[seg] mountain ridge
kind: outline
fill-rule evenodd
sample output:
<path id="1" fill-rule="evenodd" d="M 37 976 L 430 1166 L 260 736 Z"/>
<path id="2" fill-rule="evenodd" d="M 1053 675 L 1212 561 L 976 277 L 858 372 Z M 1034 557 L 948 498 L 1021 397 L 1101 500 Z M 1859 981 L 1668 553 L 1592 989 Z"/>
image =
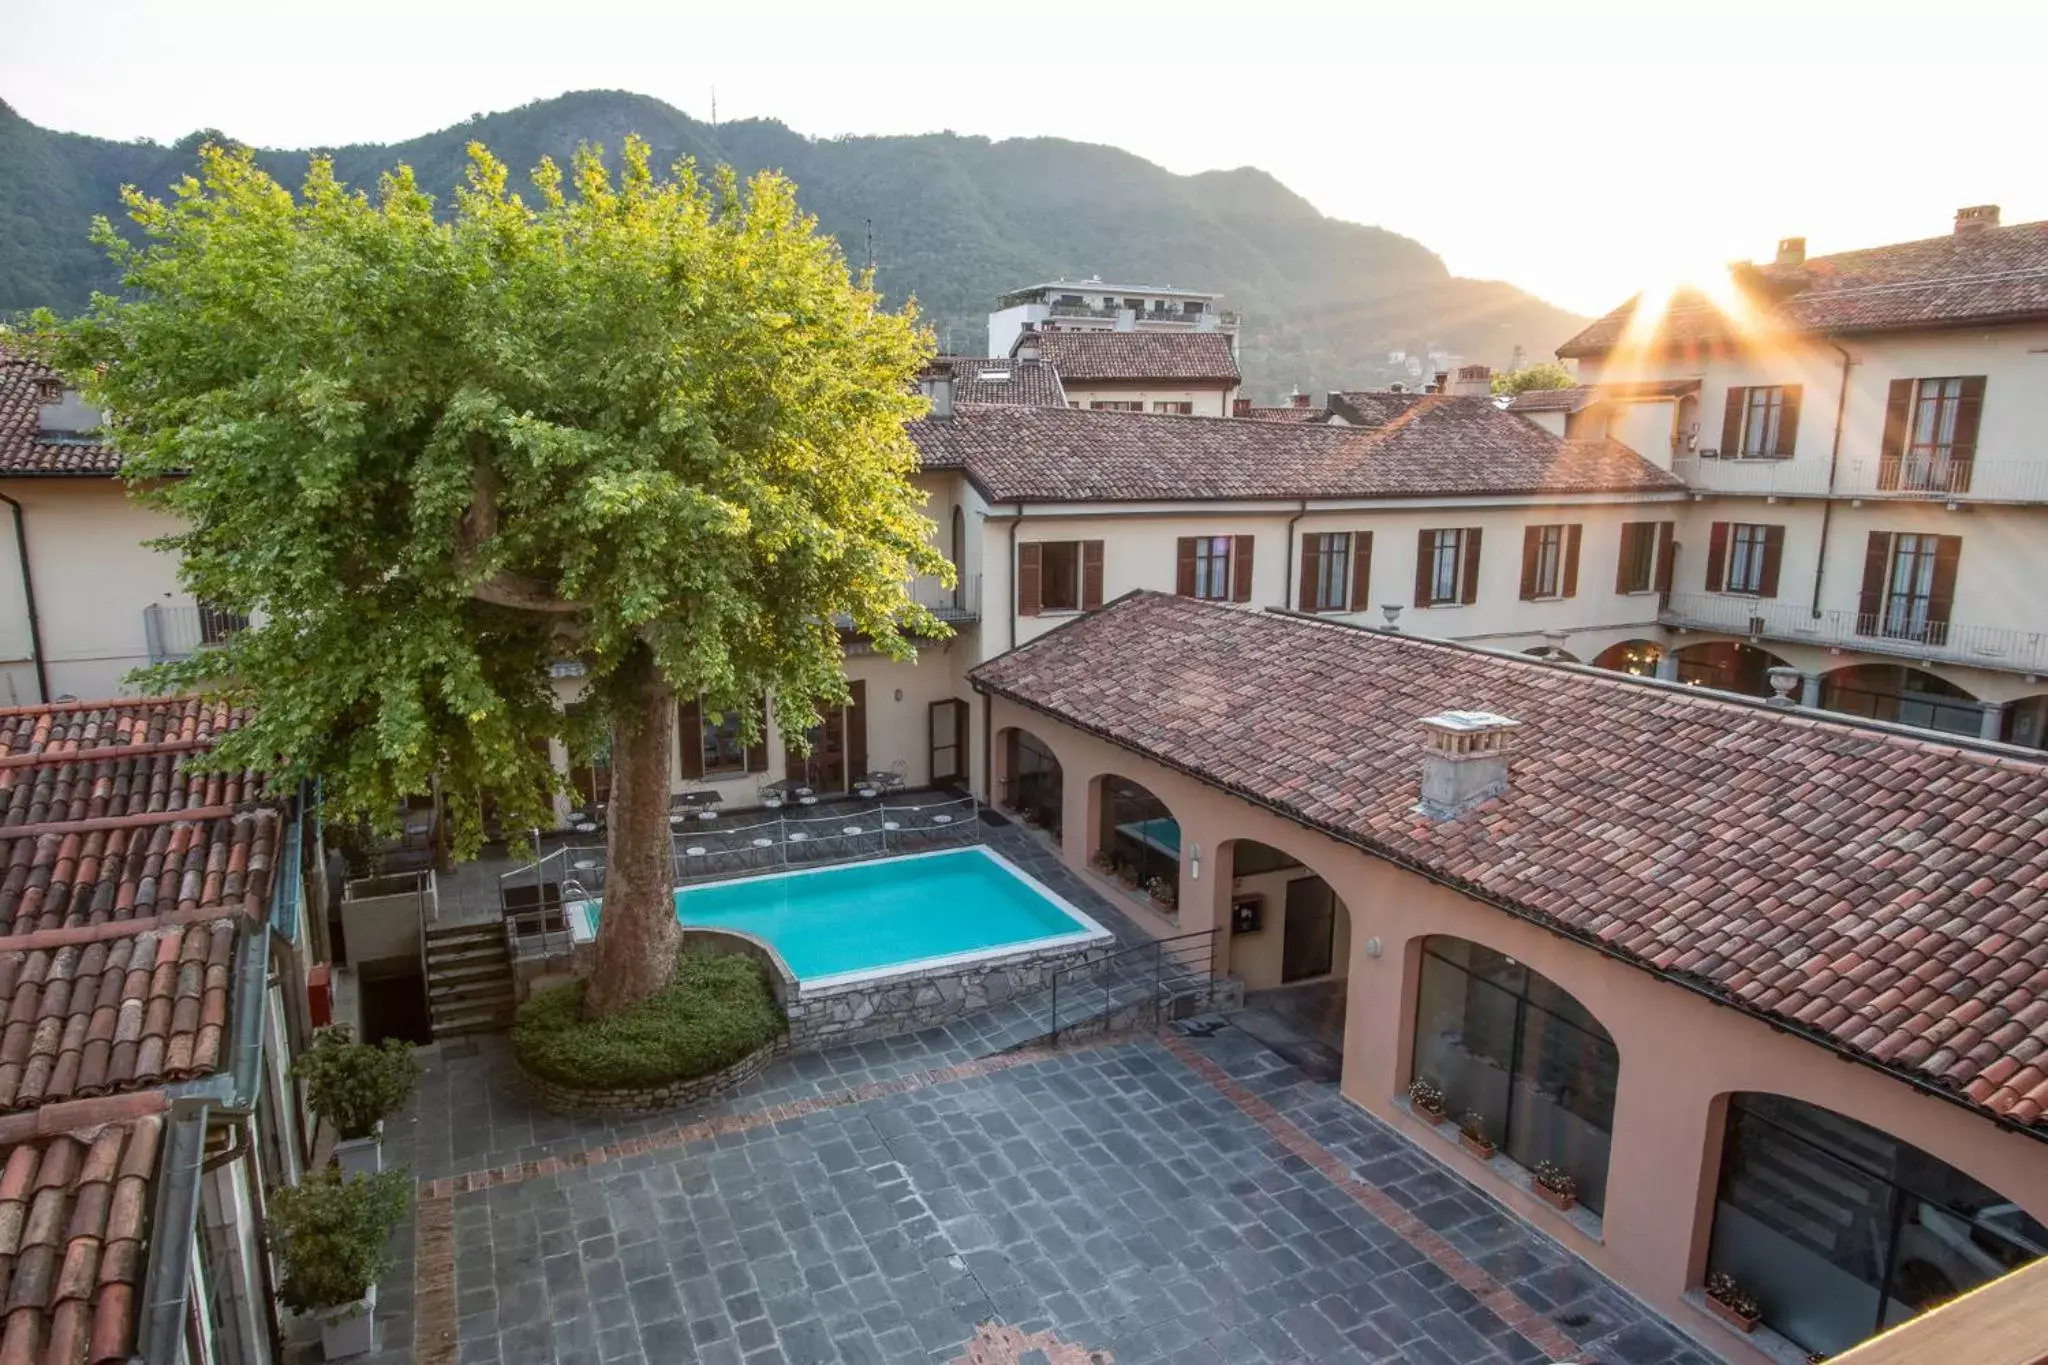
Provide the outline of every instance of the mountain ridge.
<path id="1" fill-rule="evenodd" d="M 653 97 L 620 91 L 579 91 L 472 118 L 404 141 L 255 152 L 269 173 L 295 187 L 314 152 L 330 155 L 342 180 L 365 187 L 401 160 L 443 202 L 460 180 L 469 141 L 481 141 L 521 176 L 547 154 L 562 162 L 581 141 L 615 151 L 628 133 L 644 137 L 663 167 L 686 155 L 739 170 L 780 169 L 797 183 L 800 202 L 859 264 L 872 229 L 878 282 L 893 305 L 914 294 L 945 349 L 971 355 L 986 349 L 986 314 L 1002 291 L 1048 279 L 1098 276 L 1111 282 L 1214 290 L 1245 317 L 1239 345 L 1249 393 L 1264 401 L 1298 384 L 1309 393 L 1408 376 L 1388 364 L 1387 352 L 1438 349 L 1501 367 L 1516 347 L 1540 358 L 1585 321 L 1502 282 L 1457 278 L 1426 245 L 1387 230 L 1328 217 L 1275 177 L 1251 165 L 1178 175 L 1117 147 L 1045 137 L 1002 139 L 953 132 L 809 138 L 770 118 L 704 123 Z M 122 142 L 40 128 L 0 101 L 0 315 L 44 303 L 70 311 L 114 281 L 103 257 L 85 238 L 92 213 L 119 218 L 118 187 L 125 181 L 158 195 L 189 168 L 205 130 L 170 143 Z"/>

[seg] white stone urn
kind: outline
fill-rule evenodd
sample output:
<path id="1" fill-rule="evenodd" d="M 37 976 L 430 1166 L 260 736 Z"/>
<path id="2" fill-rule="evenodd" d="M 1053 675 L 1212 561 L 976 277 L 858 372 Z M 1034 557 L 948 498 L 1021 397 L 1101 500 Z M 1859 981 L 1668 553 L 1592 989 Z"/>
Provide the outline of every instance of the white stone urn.
<path id="1" fill-rule="evenodd" d="M 382 1154 L 381 1147 L 384 1125 L 380 1119 L 371 1135 L 361 1138 L 337 1141 L 333 1150 L 334 1160 L 339 1164 L 344 1178 L 360 1175 L 374 1175 L 382 1170 Z"/>
<path id="2" fill-rule="evenodd" d="M 362 1300 L 320 1311 L 317 1316 L 321 1324 L 321 1340 L 324 1359 L 331 1361 L 367 1354 L 376 1349 L 377 1337 L 375 1314 L 377 1287 L 373 1283 Z"/>

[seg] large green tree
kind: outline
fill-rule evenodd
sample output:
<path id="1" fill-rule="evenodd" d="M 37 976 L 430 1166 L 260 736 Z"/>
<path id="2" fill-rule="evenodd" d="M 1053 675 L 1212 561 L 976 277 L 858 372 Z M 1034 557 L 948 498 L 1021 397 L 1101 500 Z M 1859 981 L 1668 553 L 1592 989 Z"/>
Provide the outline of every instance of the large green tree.
<path id="1" fill-rule="evenodd" d="M 320 773 L 331 802 L 376 816 L 439 782 L 463 856 L 475 851 L 485 802 L 513 829 L 541 823 L 555 779 L 539 740 L 564 731 L 550 676 L 559 659 L 583 664 L 587 748 L 609 730 L 613 775 L 606 896 L 587 1008 L 602 1015 L 630 1006 L 666 984 L 677 953 L 667 801 L 677 697 L 702 695 L 710 711 L 737 710 L 752 740 L 760 697 L 770 696 L 793 735 L 846 695 L 839 627 L 847 623 L 895 658 L 943 628 L 905 595 L 909 575 L 951 572 L 930 544 L 904 423 L 924 408 L 911 380 L 931 348 L 910 312 L 887 313 L 777 176 L 651 172 L 644 143 L 628 140 L 615 182 L 594 150 L 536 169 L 529 198 L 508 190 L 506 170 L 479 145 L 451 215 L 441 215 L 403 167 L 369 195 L 348 189 L 317 159 L 296 197 L 241 153 L 212 148 L 167 202 L 126 192 L 142 241 L 133 248 L 99 224 L 126 287 L 69 323 L 39 319 L 44 348 L 110 415 L 109 433 L 139 494 L 183 520 L 169 541 L 197 598 L 256 620 L 222 647 L 158 671 L 157 686 L 201 688 L 253 703 L 255 720 L 216 749 L 219 762 L 266 767 L 284 781 Z"/>
<path id="2" fill-rule="evenodd" d="M 1531 391 L 1573 387 L 1578 382 L 1572 372 L 1556 361 L 1542 361 L 1515 371 L 1498 373 L 1493 377 L 1492 390 L 1494 394 L 1512 396 Z"/>

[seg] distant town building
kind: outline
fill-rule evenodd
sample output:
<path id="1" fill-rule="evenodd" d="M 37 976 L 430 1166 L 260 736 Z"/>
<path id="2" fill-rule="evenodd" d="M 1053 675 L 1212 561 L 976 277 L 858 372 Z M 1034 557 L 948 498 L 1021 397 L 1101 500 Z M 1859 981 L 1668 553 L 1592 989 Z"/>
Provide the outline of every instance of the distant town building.
<path id="1" fill-rule="evenodd" d="M 1033 285 L 1004 294 L 989 317 L 989 354 L 1008 354 L 1027 325 L 1041 331 L 1213 333 L 1226 337 L 1234 355 L 1240 322 L 1237 313 L 1216 308 L 1220 294 L 1164 287 L 1106 284 L 1099 276 L 1083 281 L 1056 280 Z"/>

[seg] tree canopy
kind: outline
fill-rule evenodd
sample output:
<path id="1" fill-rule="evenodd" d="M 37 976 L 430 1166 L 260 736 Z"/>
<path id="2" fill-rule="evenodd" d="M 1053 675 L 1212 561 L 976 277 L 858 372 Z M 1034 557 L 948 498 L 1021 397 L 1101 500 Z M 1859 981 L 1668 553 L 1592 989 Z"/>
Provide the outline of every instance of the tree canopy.
<path id="1" fill-rule="evenodd" d="M 909 655 L 909 635 L 945 633 L 904 591 L 910 575 L 951 571 L 930 543 L 903 423 L 924 410 L 912 380 L 931 349 L 911 310 L 885 312 L 778 176 L 651 172 L 646 144 L 628 139 L 615 180 L 595 149 L 579 150 L 566 172 L 542 160 L 530 199 L 508 190 L 506 168 L 476 144 L 452 215 L 442 216 L 403 166 L 368 195 L 346 188 L 318 158 L 294 197 L 243 152 L 210 147 L 167 202 L 126 191 L 139 245 L 97 225 L 125 285 L 70 324 L 39 318 L 42 344 L 105 410 L 130 483 L 184 525 L 168 539 L 197 598 L 255 620 L 223 646 L 157 670 L 155 685 L 215 691 L 255 704 L 255 720 L 216 747 L 217 762 L 266 768 L 283 781 L 321 774 L 329 802 L 382 817 L 438 780 L 462 856 L 476 850 L 486 801 L 510 829 L 554 822 L 542 806 L 555 780 L 540 739 L 563 730 L 550 679 L 559 659 L 582 664 L 590 730 L 610 724 L 615 764 L 646 773 L 640 796 L 665 806 L 674 696 L 701 694 L 709 711 L 737 710 L 751 739 L 760 696 L 770 695 L 793 734 L 846 695 L 838 624 L 849 623 L 889 656 Z M 669 927 L 667 830 L 616 816 L 602 943 L 622 917 L 621 865 L 640 856 Z"/>
<path id="2" fill-rule="evenodd" d="M 1578 382 L 1573 374 L 1562 364 L 1554 361 L 1544 361 L 1515 371 L 1496 374 L 1491 382 L 1494 395 L 1517 395 L 1530 391 L 1573 387 Z"/>

